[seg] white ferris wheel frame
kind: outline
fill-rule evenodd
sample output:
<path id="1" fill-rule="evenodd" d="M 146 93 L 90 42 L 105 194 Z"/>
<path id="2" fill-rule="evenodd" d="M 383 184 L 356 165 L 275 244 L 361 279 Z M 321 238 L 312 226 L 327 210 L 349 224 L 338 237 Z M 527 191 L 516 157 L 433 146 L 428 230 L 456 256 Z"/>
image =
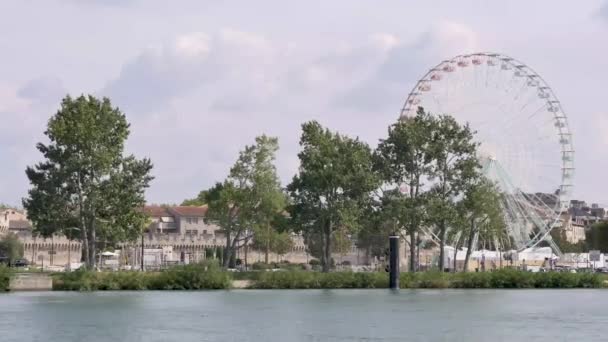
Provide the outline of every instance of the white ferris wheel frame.
<path id="1" fill-rule="evenodd" d="M 568 209 L 573 187 L 574 169 L 574 151 L 571 133 L 568 122 L 568 118 L 560 102 L 552 89 L 542 77 L 530 67 L 518 60 L 503 54 L 488 52 L 480 52 L 471 54 L 459 55 L 443 61 L 432 68 L 420 79 L 416 83 L 406 100 L 401 110 L 400 119 L 415 115 L 418 108 L 421 103 L 424 92 L 430 91 L 433 83 L 442 81 L 448 73 L 455 73 L 462 68 L 475 68 L 483 65 L 496 68 L 503 72 L 512 73 L 512 77 L 525 78 L 525 86 L 538 88 L 538 98 L 546 102 L 546 113 L 553 115 L 553 122 L 558 139 L 561 156 L 561 171 L 560 184 L 556 184 L 556 188 L 559 190 L 557 203 L 555 208 L 540 208 L 540 210 L 550 209 L 556 214 L 553 221 L 538 230 L 536 234 L 530 237 L 528 241 L 516 241 L 516 246 L 518 250 L 537 246 L 543 240 L 547 240 L 555 251 L 560 254 L 559 249 L 550 238 L 549 234 L 552 228 L 560 224 L 562 214 Z"/>

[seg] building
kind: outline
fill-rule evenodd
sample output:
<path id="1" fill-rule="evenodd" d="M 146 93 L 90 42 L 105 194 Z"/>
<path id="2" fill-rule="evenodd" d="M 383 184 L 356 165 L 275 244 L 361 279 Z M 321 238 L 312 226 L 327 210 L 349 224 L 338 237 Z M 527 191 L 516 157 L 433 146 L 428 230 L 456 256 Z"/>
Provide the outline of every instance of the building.
<path id="1" fill-rule="evenodd" d="M 14 209 L 5 209 L 0 212 L 0 236 L 9 233 L 16 234 L 23 244 L 24 250 L 24 257 L 29 263 L 34 265 L 55 266 L 63 268 L 70 262 L 73 264 L 79 262 L 81 258 L 81 244 L 77 241 L 70 241 L 64 236 L 53 236 L 49 238 L 39 237 L 33 234 L 33 229 L 25 211 Z"/>
<path id="2" fill-rule="evenodd" d="M 143 236 L 144 254 L 144 263 L 148 263 L 147 259 L 160 260 L 158 256 L 153 257 L 148 255 L 160 255 L 160 250 L 171 250 L 171 253 L 163 253 L 162 262 L 182 262 L 186 263 L 204 260 L 208 250 L 215 250 L 226 246 L 226 237 L 221 228 L 213 223 L 206 222 L 207 206 L 145 206 L 144 211 L 150 218 L 151 222 Z M 270 253 L 270 261 L 288 260 L 293 263 L 306 263 L 312 258 L 307 252 L 302 236 L 295 234 L 293 236 L 294 246 L 291 252 L 281 256 Z M 237 252 L 237 258 L 244 260 L 246 258 L 248 264 L 264 261 L 266 255 L 261 251 L 256 251 L 251 248 L 242 247 Z M 137 241 L 124 246 L 131 247 L 127 255 L 128 263 L 138 266 L 141 261 L 141 242 Z M 336 260 L 341 260 L 349 256 L 336 256 Z"/>

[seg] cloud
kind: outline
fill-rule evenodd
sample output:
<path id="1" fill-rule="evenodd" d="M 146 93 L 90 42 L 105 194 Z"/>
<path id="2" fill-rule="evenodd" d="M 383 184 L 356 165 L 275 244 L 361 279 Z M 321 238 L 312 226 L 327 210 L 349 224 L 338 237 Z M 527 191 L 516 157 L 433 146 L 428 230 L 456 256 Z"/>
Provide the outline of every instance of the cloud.
<path id="1" fill-rule="evenodd" d="M 606 20 L 608 20 L 608 1 L 606 1 L 600 8 L 598 11 L 598 15 L 605 19 Z"/>
<path id="2" fill-rule="evenodd" d="M 76 5 L 90 5 L 111 6 L 116 6 L 121 7 L 128 6 L 133 4 L 138 1 L 136 0 L 65 0 L 68 2 L 72 3 Z"/>
<path id="3" fill-rule="evenodd" d="M 60 79 L 55 77 L 41 77 L 29 81 L 17 91 L 17 95 L 21 98 L 40 104 L 57 103 L 66 95 L 67 91 L 64 87 Z"/>
<path id="4" fill-rule="evenodd" d="M 371 76 L 338 96 L 334 102 L 335 105 L 364 111 L 373 110 L 392 110 L 396 112 L 409 91 L 408 86 L 412 87 L 425 71 L 441 61 L 459 54 L 473 53 L 479 49 L 479 40 L 477 34 L 470 28 L 461 24 L 450 22 L 442 22 L 423 34 L 413 41 L 409 42 L 400 42 L 395 39 L 386 40 L 386 56 L 384 61 Z"/>
<path id="5" fill-rule="evenodd" d="M 208 91 L 212 93 L 218 92 L 217 83 L 243 84 L 257 77 L 262 79 L 264 75 L 262 68 L 266 65 L 271 65 L 272 47 L 263 37 L 253 34 L 231 30 L 223 30 L 215 35 L 198 32 L 183 35 L 166 44 L 149 48 L 122 68 L 120 75 L 103 89 L 102 93 L 110 96 L 117 103 L 137 112 L 150 110 L 167 105 L 171 100 L 189 93 L 199 88 L 214 85 Z M 217 107 L 225 107 L 224 103 L 220 102 Z"/>

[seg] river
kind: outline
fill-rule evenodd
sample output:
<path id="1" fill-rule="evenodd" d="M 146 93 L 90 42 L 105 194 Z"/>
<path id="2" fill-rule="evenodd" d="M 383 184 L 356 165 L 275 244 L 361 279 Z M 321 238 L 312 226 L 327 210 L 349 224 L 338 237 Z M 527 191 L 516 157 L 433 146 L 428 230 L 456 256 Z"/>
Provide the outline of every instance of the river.
<path id="1" fill-rule="evenodd" d="M 229 291 L 177 292 L 99 292 L 93 293 L 53 292 L 0 294 L 0 342 L 30 341 L 59 342 L 177 341 L 182 342 L 199 341 L 280 342 L 305 341 L 468 341 L 606 341 L 608 337 L 608 291 L 600 290 L 402 290 L 396 293 L 385 290 L 235 290 Z"/>

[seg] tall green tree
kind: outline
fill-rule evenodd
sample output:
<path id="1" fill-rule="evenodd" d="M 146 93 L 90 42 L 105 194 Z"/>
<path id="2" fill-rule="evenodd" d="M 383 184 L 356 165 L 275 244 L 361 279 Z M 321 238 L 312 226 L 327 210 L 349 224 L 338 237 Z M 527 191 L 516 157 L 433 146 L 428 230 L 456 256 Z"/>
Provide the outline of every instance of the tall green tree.
<path id="1" fill-rule="evenodd" d="M 364 207 L 369 200 L 370 194 L 378 185 L 377 177 L 373 171 L 372 153 L 368 145 L 358 140 L 332 132 L 324 128 L 316 120 L 302 124 L 303 133 L 300 140 L 301 151 L 298 155 L 300 162 L 299 170 L 288 187 L 292 202 L 289 208 L 294 224 L 307 236 L 321 240 L 321 260 L 323 271 L 328 272 L 331 266 L 332 240 L 336 231 L 340 230 L 352 233 L 359 229 Z"/>
<path id="2" fill-rule="evenodd" d="M 454 245 L 456 250 L 466 243 L 466 252 L 463 271 L 468 271 L 468 264 L 474 245 L 475 240 L 488 242 L 488 245 L 494 245 L 494 248 L 501 248 L 495 244 L 500 244 L 507 247 L 510 243 L 506 229 L 506 225 L 501 205 L 501 195 L 497 186 L 483 176 L 477 181 L 470 184 L 466 187 L 463 198 L 458 205 L 458 214 L 459 224 L 455 226 L 459 238 Z"/>
<path id="3" fill-rule="evenodd" d="M 285 194 L 282 192 L 274 163 L 276 153 L 279 147 L 277 138 L 269 137 L 264 135 L 256 138 L 256 143 L 241 151 L 237 160 L 225 181 L 217 184 L 207 191 L 204 199 L 208 206 L 207 219 L 219 225 L 222 229 L 226 237 L 226 248 L 224 249 L 223 266 L 228 267 L 233 259 L 237 249 L 246 245 L 252 238 L 256 230 L 265 229 L 271 226 L 273 219 L 284 210 L 286 202 Z"/>
<path id="4" fill-rule="evenodd" d="M 474 133 L 467 124 L 461 125 L 452 117 L 448 115 L 441 115 L 435 120 L 432 131 L 428 132 L 431 136 L 430 154 L 433 161 L 430 169 L 429 177 L 432 187 L 430 191 L 430 210 L 433 214 L 428 216 L 430 224 L 435 227 L 440 244 L 439 267 L 442 271 L 445 267 L 445 247 L 448 228 L 453 224 L 452 220 L 456 207 L 457 198 L 462 196 L 467 184 L 480 177 L 480 166 L 476 154 L 478 144 L 473 140 Z"/>
<path id="5" fill-rule="evenodd" d="M 432 169 L 435 158 L 434 151 L 434 139 L 437 122 L 436 118 L 425 112 L 423 108 L 419 108 L 415 116 L 401 119 L 389 128 L 388 137 L 380 142 L 375 153 L 375 167 L 381 176 L 383 182 L 386 187 L 396 189 L 402 187 L 403 193 L 396 191 L 388 191 L 383 194 L 382 206 L 386 212 L 384 216 L 394 227 L 394 234 L 405 230 L 409 237 L 410 253 L 410 271 L 416 271 L 416 246 L 426 213 L 426 197 L 424 193 L 428 190 L 425 183 Z"/>
<path id="6" fill-rule="evenodd" d="M 62 101 L 60 110 L 50 118 L 45 134 L 49 140 L 48 144 L 38 143 L 37 148 L 43 155 L 43 161 L 25 170 L 31 186 L 27 197 L 22 202 L 37 233 L 46 237 L 56 234 L 73 234 L 79 232 L 78 238 L 83 242 L 83 259 L 89 267 L 95 267 L 96 253 L 100 240 L 107 244 L 134 239 L 142 233 L 148 219 L 140 209 L 145 203 L 144 192 L 153 178 L 150 174 L 153 165 L 149 159 L 137 159 L 131 155 L 124 155 L 124 146 L 130 132 L 125 115 L 106 98 L 100 100 L 92 96 L 82 96 L 75 98 L 68 96 Z"/>
<path id="7" fill-rule="evenodd" d="M 23 245 L 16 234 L 9 232 L 0 239 L 0 257 L 9 259 L 9 264 L 13 264 L 17 260 L 23 258 L 24 253 L 24 249 Z"/>

